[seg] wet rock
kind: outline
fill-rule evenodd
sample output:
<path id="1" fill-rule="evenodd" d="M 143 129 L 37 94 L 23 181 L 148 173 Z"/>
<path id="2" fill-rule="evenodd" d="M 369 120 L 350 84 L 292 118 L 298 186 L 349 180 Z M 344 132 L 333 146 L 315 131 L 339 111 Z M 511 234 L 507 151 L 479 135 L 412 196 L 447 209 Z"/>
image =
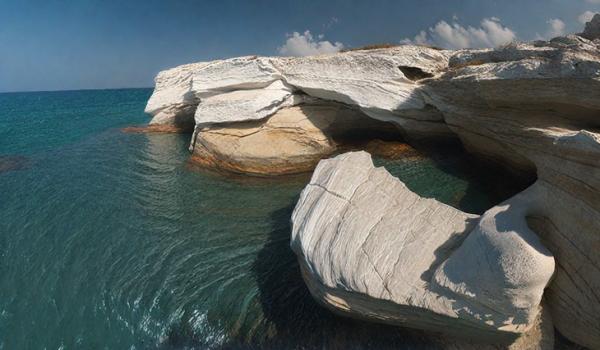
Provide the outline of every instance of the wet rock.
<path id="1" fill-rule="evenodd" d="M 191 133 L 190 129 L 183 127 L 183 128 L 176 125 L 163 124 L 151 124 L 146 126 L 135 126 L 122 128 L 121 131 L 125 133 Z"/>

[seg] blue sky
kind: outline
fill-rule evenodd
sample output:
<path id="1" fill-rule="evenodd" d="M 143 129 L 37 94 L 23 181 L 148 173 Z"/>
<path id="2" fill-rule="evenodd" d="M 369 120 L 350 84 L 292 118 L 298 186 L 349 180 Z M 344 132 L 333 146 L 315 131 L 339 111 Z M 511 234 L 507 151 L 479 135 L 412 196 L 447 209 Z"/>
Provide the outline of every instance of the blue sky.
<path id="1" fill-rule="evenodd" d="M 580 31 L 582 15 L 600 11 L 600 0 L 439 0 L 355 1 L 351 0 L 321 1 L 299 0 L 256 1 L 128 0 L 80 0 L 66 1 L 0 0 L 0 91 L 22 91 L 133 87 L 151 87 L 157 71 L 184 63 L 253 54 L 266 55 L 296 55 L 323 52 L 375 43 L 425 42 L 447 47 L 476 46 L 490 46 L 509 39 L 527 40 Z"/>

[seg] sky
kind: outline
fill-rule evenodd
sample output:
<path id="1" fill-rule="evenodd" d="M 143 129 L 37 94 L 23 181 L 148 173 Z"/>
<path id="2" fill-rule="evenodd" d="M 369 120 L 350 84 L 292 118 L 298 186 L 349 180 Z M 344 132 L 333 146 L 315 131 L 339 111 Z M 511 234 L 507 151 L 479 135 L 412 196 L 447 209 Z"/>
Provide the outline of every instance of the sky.
<path id="1" fill-rule="evenodd" d="M 548 39 L 554 36 L 582 31 L 584 21 L 600 10 L 600 0 L 337 0 L 325 1 L 305 0 L 239 1 L 223 0 L 208 1 L 176 0 L 71 0 L 0 0 L 0 92 L 92 89 L 134 87 L 153 87 L 153 77 L 161 70 L 181 64 L 246 55 L 307 55 L 332 52 L 342 49 L 380 43 L 398 44 L 403 43 L 429 44 L 446 48 L 490 47 L 516 40 Z"/>

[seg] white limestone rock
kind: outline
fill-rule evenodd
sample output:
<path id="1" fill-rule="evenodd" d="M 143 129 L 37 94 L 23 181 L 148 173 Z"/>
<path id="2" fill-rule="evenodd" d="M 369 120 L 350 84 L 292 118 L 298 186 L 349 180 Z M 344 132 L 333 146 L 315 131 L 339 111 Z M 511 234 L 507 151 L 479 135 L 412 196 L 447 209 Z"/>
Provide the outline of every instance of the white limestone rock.
<path id="1" fill-rule="evenodd" d="M 312 171 L 320 159 L 333 153 L 338 149 L 338 143 L 334 140 L 339 136 L 348 133 L 367 132 L 385 132 L 385 128 L 394 128 L 372 119 L 362 113 L 356 108 L 351 108 L 345 105 L 331 102 L 314 102 L 280 109 L 268 118 L 259 120 L 251 120 L 229 124 L 214 124 L 198 128 L 195 138 L 192 161 L 206 166 L 232 172 L 264 176 Z"/>
<path id="2" fill-rule="evenodd" d="M 507 168 L 537 176 L 537 182 L 523 194 L 529 198 L 527 221 L 555 257 L 557 262 L 556 275 L 545 294 L 554 323 L 559 332 L 574 342 L 592 349 L 600 349 L 600 282 L 600 256 L 596 253 L 600 245 L 600 141 L 599 127 L 600 105 L 600 42 L 573 35 L 544 42 L 514 44 L 494 50 L 469 50 L 457 52 L 451 59 L 449 71 L 423 88 L 430 102 L 443 112 L 445 121 L 460 138 L 467 149 L 484 157 L 504 164 Z"/>
<path id="3" fill-rule="evenodd" d="M 275 81 L 281 79 L 281 75 L 274 67 L 271 62 L 274 58 L 251 56 L 247 56 L 209 62 L 195 71 L 192 81 L 192 89 L 200 98 L 237 90 L 244 90 L 265 88 Z M 230 115 L 231 121 L 242 121 L 243 119 Z"/>
<path id="4" fill-rule="evenodd" d="M 296 100 L 300 94 L 323 100 L 335 101 L 359 107 L 367 114 L 376 119 L 394 122 L 408 134 L 414 133 L 415 136 L 446 135 L 450 133 L 440 113 L 425 101 L 418 90 L 419 79 L 436 75 L 447 66 L 449 52 L 418 46 L 402 46 L 394 48 L 341 53 L 310 57 L 290 58 L 249 56 L 182 66 L 160 73 L 157 78 L 155 91 L 145 111 L 154 116 L 152 123 L 172 123 L 177 115 L 188 115 L 195 112 L 196 123 L 203 126 L 212 123 L 223 123 L 240 122 L 265 118 L 282 108 L 299 103 L 288 99 L 290 92 L 302 92 L 293 96 Z"/>
<path id="5" fill-rule="evenodd" d="M 198 70 L 209 64 L 201 61 L 201 63 L 188 64 L 160 72 L 155 79 L 155 89 L 146 106 L 145 112 L 153 116 L 150 125 L 182 125 L 193 128 L 194 124 L 193 118 L 195 110 L 199 100 L 192 90 L 192 75 Z"/>
<path id="6" fill-rule="evenodd" d="M 368 51 L 359 51 L 336 54 L 307 57 L 281 59 L 273 62 L 283 74 L 288 84 L 297 88 L 312 96 L 327 100 L 332 100 L 352 105 L 356 105 L 362 108 L 386 111 L 391 114 L 405 110 L 416 110 L 425 108 L 425 102 L 416 90 L 417 84 L 412 80 L 406 77 L 400 67 L 412 67 L 432 76 L 445 68 L 447 60 L 447 52 L 416 46 L 402 46 L 397 48 Z"/>
<path id="7" fill-rule="evenodd" d="M 292 90 L 286 86 L 278 79 L 266 87 L 261 89 L 239 90 L 220 94 L 205 98 L 198 106 L 195 113 L 195 122 L 198 127 L 218 123 L 225 123 L 230 122 L 232 114 L 243 121 L 260 120 L 271 115 L 284 106 L 288 106 L 299 103 L 297 97 L 295 102 L 292 96 Z"/>
<path id="8" fill-rule="evenodd" d="M 292 248 L 297 254 L 310 290 L 318 300 L 336 311 L 388 323 L 447 333 L 469 339 L 482 340 L 492 343 L 512 341 L 532 327 L 538 315 L 542 294 L 554 271 L 554 260 L 550 252 L 542 246 L 537 237 L 526 225 L 523 209 L 527 207 L 522 197 L 513 199 L 485 213 L 482 217 L 465 213 L 432 199 L 421 198 L 382 168 L 375 168 L 369 155 L 364 152 L 347 153 L 319 163 L 309 184 L 302 193 L 292 216 Z"/>
<path id="9" fill-rule="evenodd" d="M 297 104 L 296 97 L 338 101 L 379 120 L 393 121 L 409 136 L 458 136 L 469 151 L 498 162 L 517 172 L 537 175 L 538 181 L 526 191 L 527 201 L 517 200 L 505 204 L 509 213 L 519 212 L 518 217 L 526 216 L 527 228 L 521 223 L 511 228 L 525 243 L 509 239 L 524 255 L 533 254 L 527 227 L 533 228 L 557 260 L 556 275 L 545 294 L 556 328 L 569 339 L 592 349 L 600 349 L 600 256 L 597 252 L 600 246 L 600 121 L 600 43 L 592 33 L 596 18 L 582 36 L 574 35 L 530 43 L 517 43 L 496 49 L 447 51 L 411 46 L 386 49 L 348 52 L 306 58 L 247 57 L 181 66 L 158 74 L 156 90 L 148 103 L 147 112 L 154 116 L 152 123 L 199 123 L 193 140 L 213 140 L 207 157 L 219 155 L 233 160 L 250 159 L 264 165 L 278 155 L 258 152 L 251 157 L 239 158 L 240 148 L 227 147 L 226 142 L 233 140 L 244 148 L 254 147 L 235 138 L 249 122 L 254 130 L 262 130 L 256 140 L 264 151 L 272 136 L 279 145 L 283 134 L 307 145 L 322 143 L 318 132 L 292 131 L 286 122 L 264 127 L 271 117 Z M 499 287 L 508 293 L 480 306 L 499 308 L 495 316 L 517 306 L 523 308 L 502 332 L 517 333 L 528 324 L 539 289 L 537 282 L 528 286 L 506 275 Z M 440 269 L 430 284 L 467 302 L 472 293 L 489 294 L 485 289 L 462 288 L 463 275 L 458 279 Z M 394 319 L 399 304 L 367 300 L 352 306 L 357 313 L 384 320 Z M 445 316 L 440 322 L 435 316 L 434 329 L 441 324 L 459 333 L 465 319 L 473 328 L 475 314 L 465 313 L 452 327 Z M 478 236 L 490 245 L 504 243 L 483 225 Z M 486 278 L 518 269 L 510 264 L 487 272 Z M 319 149 L 325 150 L 320 156 L 329 155 L 330 148 L 292 148 L 297 156 Z M 338 288 L 330 300 L 340 308 L 346 295 Z M 403 323 L 421 327 L 424 317 L 406 317 Z M 489 218 L 496 227 L 505 214 L 499 210 Z M 361 275 L 348 276 L 345 281 L 358 288 Z M 536 269 L 546 270 L 538 259 L 525 261 Z M 320 283 L 313 283 L 312 291 L 331 292 Z M 443 265 L 451 271 L 455 270 L 451 258 Z M 371 286 L 371 291 L 385 294 L 380 287 Z M 384 253 L 388 242 L 381 240 L 379 244 Z M 496 335 L 500 326 L 489 326 Z"/>

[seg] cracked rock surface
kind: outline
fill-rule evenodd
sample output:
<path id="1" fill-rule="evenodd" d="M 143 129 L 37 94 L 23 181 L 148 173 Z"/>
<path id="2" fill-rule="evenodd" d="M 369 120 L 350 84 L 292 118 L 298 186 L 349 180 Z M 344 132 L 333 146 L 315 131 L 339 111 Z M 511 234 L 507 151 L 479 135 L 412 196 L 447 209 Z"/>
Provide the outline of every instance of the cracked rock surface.
<path id="1" fill-rule="evenodd" d="M 258 175 L 273 175 L 312 170 L 323 156 L 333 154 L 339 148 L 334 136 L 355 132 L 360 133 L 366 130 L 383 132 L 391 128 L 365 116 L 358 109 L 335 103 L 311 103 L 281 109 L 265 121 L 256 121 L 252 120 L 230 124 L 220 124 L 198 129 L 195 142 L 193 160 L 197 163 L 238 173 Z"/>
<path id="2" fill-rule="evenodd" d="M 537 180 L 531 187 L 477 217 L 417 196 L 381 169 L 374 169 L 367 154 L 352 154 L 321 162 L 295 211 L 292 247 L 299 256 L 305 279 L 316 298 L 337 311 L 370 319 L 462 335 L 466 332 L 485 339 L 510 338 L 534 329 L 542 294 L 556 329 L 571 341 L 592 349 L 600 349 L 600 162 L 600 41 L 598 34 L 600 15 L 596 15 L 581 34 L 528 43 L 516 43 L 495 49 L 447 51 L 408 46 L 298 58 L 245 57 L 186 65 L 159 73 L 146 111 L 154 116 L 151 123 L 196 129 L 190 146 L 197 157 L 208 164 L 244 173 L 275 174 L 309 169 L 336 148 L 334 131 L 365 123 L 365 118 L 393 123 L 408 138 L 458 137 L 467 150 L 520 174 L 536 174 Z"/>
<path id="3" fill-rule="evenodd" d="M 526 206 L 527 197 L 517 197 L 487 212 L 481 217 L 465 213 L 437 201 L 420 197 L 382 168 L 374 167 L 369 154 L 364 152 L 351 152 L 320 162 L 309 184 L 302 193 L 292 216 L 292 248 L 299 257 L 304 277 L 316 298 L 331 308 L 366 318 L 491 342 L 509 342 L 529 330 L 537 316 L 543 292 L 554 271 L 554 258 L 527 226 L 521 212 Z"/>

